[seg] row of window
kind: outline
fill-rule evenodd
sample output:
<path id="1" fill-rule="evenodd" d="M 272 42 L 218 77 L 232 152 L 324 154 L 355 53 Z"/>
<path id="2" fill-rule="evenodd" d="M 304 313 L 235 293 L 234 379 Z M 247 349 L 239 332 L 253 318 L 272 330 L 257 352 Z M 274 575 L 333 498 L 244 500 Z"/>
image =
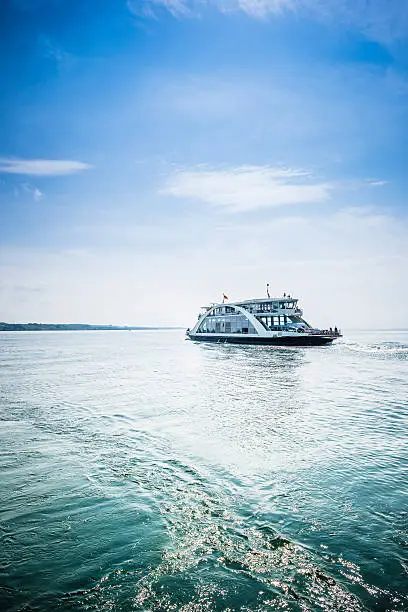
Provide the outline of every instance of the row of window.
<path id="1" fill-rule="evenodd" d="M 270 330 L 275 330 L 275 332 L 277 328 L 282 328 L 288 325 L 300 323 L 308 325 L 301 318 L 293 315 L 289 317 L 284 315 L 278 315 L 276 316 L 257 317 L 264 327 Z"/>
<path id="2" fill-rule="evenodd" d="M 288 308 L 292 309 L 296 307 L 296 302 L 277 302 L 273 303 L 269 302 L 254 304 L 242 304 L 242 307 L 246 309 L 250 312 L 276 312 L 278 308 L 280 309 L 284 309 Z M 215 308 L 208 316 L 214 317 L 215 316 L 221 316 L 229 314 L 232 314 L 236 312 L 235 308 L 231 306 L 226 305 L 224 306 L 220 306 Z"/>
<path id="3" fill-rule="evenodd" d="M 250 305 L 242 305 L 247 309 L 252 312 L 274 312 L 278 309 L 292 309 L 296 307 L 296 302 L 264 302 L 266 303 L 261 303 Z"/>
<path id="4" fill-rule="evenodd" d="M 232 314 L 236 312 L 234 307 L 229 306 L 221 306 L 216 308 L 207 316 L 222 316 L 228 314 Z"/>
<path id="5" fill-rule="evenodd" d="M 200 325 L 197 331 L 199 333 L 241 333 L 256 334 L 257 332 L 253 326 L 244 315 L 239 315 L 231 318 L 228 320 L 223 320 L 222 316 L 220 318 L 212 316 L 207 317 Z"/>
<path id="6" fill-rule="evenodd" d="M 264 326 L 268 328 L 287 325 L 287 324 L 292 322 L 290 318 L 284 315 L 278 315 L 274 316 L 258 317 L 258 319 Z"/>

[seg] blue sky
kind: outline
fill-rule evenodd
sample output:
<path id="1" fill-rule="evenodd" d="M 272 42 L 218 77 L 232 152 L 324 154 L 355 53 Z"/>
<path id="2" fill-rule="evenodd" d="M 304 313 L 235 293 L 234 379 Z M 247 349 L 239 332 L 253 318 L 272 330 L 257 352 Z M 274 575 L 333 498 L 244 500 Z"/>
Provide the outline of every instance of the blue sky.
<path id="1" fill-rule="evenodd" d="M 223 292 L 236 299 L 262 296 L 267 281 L 277 296 L 286 290 L 300 297 L 311 323 L 357 327 L 407 326 L 408 231 L 408 4 L 403 0 L 217 0 L 191 2 L 187 0 L 3 0 L 0 10 L 0 67 L 2 87 L 0 122 L 0 320 L 191 325 L 199 305 L 219 299 Z"/>

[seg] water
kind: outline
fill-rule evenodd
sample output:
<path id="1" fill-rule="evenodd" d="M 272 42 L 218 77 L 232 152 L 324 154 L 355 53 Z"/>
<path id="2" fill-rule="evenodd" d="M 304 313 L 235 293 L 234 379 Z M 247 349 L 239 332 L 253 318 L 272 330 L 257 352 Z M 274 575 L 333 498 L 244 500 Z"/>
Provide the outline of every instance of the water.
<path id="1" fill-rule="evenodd" d="M 356 332 L 334 346 L 310 348 L 243 347 L 185 342 L 180 331 L 153 332 L 45 332 L 0 334 L 0 539 L 0 610 L 51 610 L 232 611 L 295 610 L 408 610 L 407 507 L 408 460 L 407 437 L 408 391 L 408 332 Z"/>

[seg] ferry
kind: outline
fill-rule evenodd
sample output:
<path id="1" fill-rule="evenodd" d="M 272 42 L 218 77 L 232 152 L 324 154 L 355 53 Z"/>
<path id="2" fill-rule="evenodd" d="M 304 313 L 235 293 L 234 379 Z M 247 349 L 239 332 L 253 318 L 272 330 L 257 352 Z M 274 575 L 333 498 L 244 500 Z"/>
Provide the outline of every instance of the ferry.
<path id="1" fill-rule="evenodd" d="M 312 327 L 303 317 L 303 313 L 298 304 L 298 300 L 285 293 L 279 298 L 270 298 L 267 285 L 267 299 L 253 299 L 235 302 L 229 302 L 227 296 L 223 296 L 222 303 L 215 303 L 202 308 L 197 321 L 193 328 L 186 331 L 187 338 L 196 341 L 227 343 L 275 345 L 308 346 L 325 345 L 331 343 L 342 335 L 340 330 L 336 327 L 323 330 Z"/>

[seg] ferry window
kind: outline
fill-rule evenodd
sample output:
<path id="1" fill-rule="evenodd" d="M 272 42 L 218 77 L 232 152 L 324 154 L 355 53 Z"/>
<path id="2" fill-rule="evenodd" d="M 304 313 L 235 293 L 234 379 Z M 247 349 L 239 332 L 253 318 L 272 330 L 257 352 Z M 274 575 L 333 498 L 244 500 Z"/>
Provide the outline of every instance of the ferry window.
<path id="1" fill-rule="evenodd" d="M 231 331 L 231 322 L 227 321 L 225 324 L 225 331 L 226 333 L 230 333 Z"/>
<path id="2" fill-rule="evenodd" d="M 273 319 L 273 324 L 274 326 L 278 326 L 279 324 L 279 318 L 278 316 L 274 316 Z"/>

